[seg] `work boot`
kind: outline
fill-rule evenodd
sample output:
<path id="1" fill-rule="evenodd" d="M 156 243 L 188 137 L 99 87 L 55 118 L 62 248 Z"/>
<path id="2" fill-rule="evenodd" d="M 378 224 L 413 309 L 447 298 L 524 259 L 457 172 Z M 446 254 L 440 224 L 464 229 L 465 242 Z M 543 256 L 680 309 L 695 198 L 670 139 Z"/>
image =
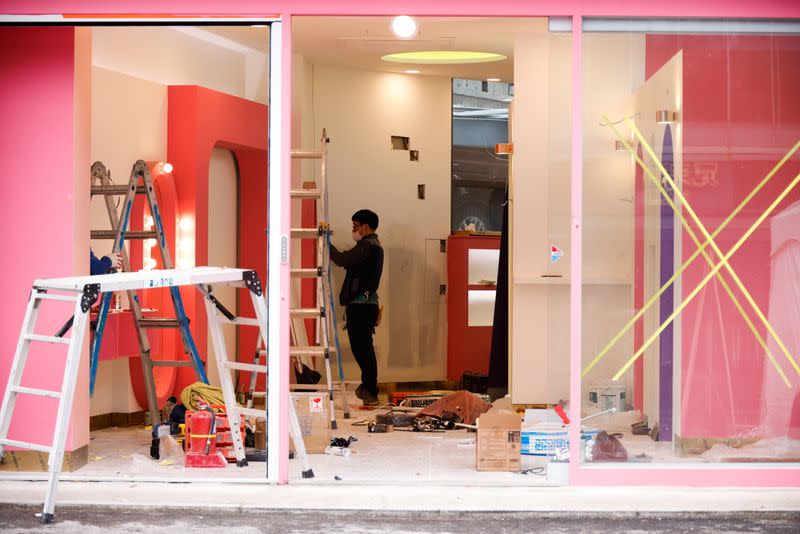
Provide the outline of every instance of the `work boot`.
<path id="1" fill-rule="evenodd" d="M 379 403 L 379 399 L 377 394 L 373 393 L 368 390 L 364 388 L 360 397 L 362 401 L 364 406 L 377 406 Z"/>

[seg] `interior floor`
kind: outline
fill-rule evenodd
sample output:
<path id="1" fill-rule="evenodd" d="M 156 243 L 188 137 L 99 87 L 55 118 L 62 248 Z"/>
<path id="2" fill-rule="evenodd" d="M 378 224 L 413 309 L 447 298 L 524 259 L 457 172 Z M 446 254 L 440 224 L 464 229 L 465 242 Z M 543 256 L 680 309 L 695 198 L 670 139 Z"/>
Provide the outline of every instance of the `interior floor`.
<path id="1" fill-rule="evenodd" d="M 301 477 L 302 466 L 299 459 L 289 460 L 289 471 L 291 483 L 308 484 L 386 483 L 393 484 L 425 484 L 515 485 L 534 486 L 559 485 L 546 480 L 544 467 L 545 461 L 538 457 L 522 456 L 522 472 L 480 472 L 475 469 L 475 434 L 465 429 L 426 433 L 397 430 L 383 434 L 368 433 L 366 426 L 358 423 L 373 418 L 375 411 L 351 408 L 351 419 L 344 419 L 342 412 L 337 409 L 338 429 L 331 436 L 346 438 L 353 436 L 358 439 L 350 445 L 351 455 L 347 457 L 313 453 L 309 457 L 315 477 L 307 480 Z M 185 468 L 182 461 L 156 461 L 149 457 L 150 430 L 140 426 L 102 429 L 91 433 L 88 464 L 73 474 L 83 477 L 151 478 L 259 480 L 265 477 L 265 463 L 252 461 L 247 467 L 239 468 L 232 464 L 223 469 Z M 675 458 L 670 442 L 655 442 L 648 436 L 633 436 L 626 432 L 621 440 L 631 458 L 644 453 L 654 463 L 703 463 L 700 457 Z M 350 407 L 358 406 L 360 402 L 353 395 Z"/>

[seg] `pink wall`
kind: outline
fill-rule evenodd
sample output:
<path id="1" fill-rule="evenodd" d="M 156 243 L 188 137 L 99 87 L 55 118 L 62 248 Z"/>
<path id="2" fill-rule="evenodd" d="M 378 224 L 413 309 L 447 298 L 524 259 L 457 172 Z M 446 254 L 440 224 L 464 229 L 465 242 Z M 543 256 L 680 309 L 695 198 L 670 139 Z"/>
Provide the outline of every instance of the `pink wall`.
<path id="1" fill-rule="evenodd" d="M 89 131 L 90 55 L 90 35 L 70 27 L 47 28 L 3 28 L 0 32 L 0 48 L 4 55 L 0 68 L 0 138 L 4 171 L 0 184 L 0 195 L 4 206 L 0 213 L 0 248 L 2 252 L 3 310 L 0 330 L 0 388 L 5 388 L 33 279 L 84 274 L 88 272 Z M 51 443 L 56 409 L 54 400 L 24 396 L 18 400 L 9 437 L 41 443 Z M 41 347 L 42 343 L 33 345 L 22 385 L 46 389 L 60 390 L 66 351 L 64 346 Z M 78 384 L 67 451 L 88 443 L 88 366 L 82 366 Z M 36 332 L 53 334 L 73 312 L 65 304 L 46 302 L 43 306 Z M 83 358 L 89 353 L 84 345 Z"/>
<path id="2" fill-rule="evenodd" d="M 29 0 L 23 3 L 5 2 L 1 10 L 6 13 L 23 14 L 41 13 L 84 14 L 152 14 L 157 17 L 166 14 L 185 15 L 251 16 L 283 14 L 306 15 L 393 15 L 400 14 L 419 15 L 473 15 L 496 16 L 510 15 L 531 16 L 551 15 L 622 16 L 739 17 L 795 17 L 800 15 L 800 7 L 795 0 L 748 1 L 712 0 L 683 0 L 640 2 L 622 2 L 615 0 L 498 0 L 488 3 L 484 0 L 437 1 L 423 0 L 407 0 L 401 3 L 391 0 L 341 0 L 337 1 L 323 0 L 191 0 L 119 0 L 112 3 L 99 3 L 88 0 Z"/>
<path id="3" fill-rule="evenodd" d="M 713 232 L 800 138 L 800 107 L 796 93 L 800 85 L 800 36 L 674 36 L 652 35 L 647 37 L 646 65 L 648 77 L 679 50 L 683 50 L 683 166 L 684 194 L 709 232 Z M 714 280 L 684 309 L 682 345 L 682 426 L 677 432 L 681 437 L 722 438 L 734 436 L 759 423 L 765 354 L 725 291 Z M 770 275 L 770 235 L 768 218 L 732 258 L 731 265 L 766 316 L 769 305 Z M 800 170 L 800 158 L 794 156 L 735 220 L 715 239 L 721 250 L 726 253 Z M 707 274 L 707 264 L 699 259 L 682 275 L 684 298 Z M 737 289 L 737 295 L 765 340 L 768 334 Z M 697 248 L 684 231 L 683 252 L 684 262 Z M 793 191 L 774 213 L 800 198 L 800 190 Z M 783 366 L 793 383 L 798 384 L 798 376 L 787 365 Z M 704 325 L 699 333 L 694 330 L 697 323 Z M 729 275 L 724 275 L 730 286 L 735 287 Z M 774 356 L 785 363 L 782 352 Z"/>

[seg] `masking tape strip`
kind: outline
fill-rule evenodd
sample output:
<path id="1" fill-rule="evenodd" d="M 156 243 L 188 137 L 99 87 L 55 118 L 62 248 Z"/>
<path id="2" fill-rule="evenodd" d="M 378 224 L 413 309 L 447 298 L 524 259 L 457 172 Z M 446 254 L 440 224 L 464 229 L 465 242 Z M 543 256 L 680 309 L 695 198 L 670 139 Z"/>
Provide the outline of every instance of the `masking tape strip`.
<path id="1" fill-rule="evenodd" d="M 693 253 L 673 275 L 650 299 L 634 316 L 612 339 L 584 369 L 581 375 L 583 379 L 588 373 L 653 305 L 663 293 L 710 243 L 706 242 L 698 250 Z M 714 238 L 725 229 L 736 216 L 769 181 L 782 167 L 800 147 L 799 140 L 762 180 L 719 226 L 710 236 Z M 606 126 L 609 122 L 606 118 Z"/>
<path id="2" fill-rule="evenodd" d="M 710 267 L 714 268 L 715 264 L 700 242 L 692 228 L 678 208 L 659 180 L 645 163 L 635 152 L 627 140 L 623 138 L 615 126 L 611 124 L 612 129 L 616 135 L 631 153 L 647 175 L 659 190 L 685 228 L 688 234 L 700 251 Z M 721 273 L 717 273 L 716 277 L 731 299 L 753 334 L 766 353 L 770 361 L 788 388 L 792 387 L 790 382 L 772 354 L 765 341 L 753 323 Z M 674 189 L 678 189 L 675 183 L 670 179 L 670 186 Z M 708 236 L 710 241 L 712 237 Z"/>
<path id="3" fill-rule="evenodd" d="M 676 185 L 672 178 L 655 155 L 653 150 L 630 119 L 626 119 L 626 123 L 630 126 L 642 145 L 658 166 L 663 175 L 699 229 L 721 260 L 722 266 L 726 270 L 767 330 L 781 349 L 785 356 L 800 377 L 800 367 L 766 317 L 736 273 L 724 257 L 721 251 L 699 218 Z"/>
<path id="4" fill-rule="evenodd" d="M 683 301 L 673 313 L 662 324 L 656 331 L 614 376 L 612 380 L 617 381 L 624 373 L 641 355 L 649 346 L 661 333 L 669 325 L 703 288 L 722 267 L 729 258 L 737 251 L 756 229 L 775 209 L 778 205 L 800 181 L 800 174 L 798 174 L 790 184 L 773 202 L 769 207 L 748 229 L 745 233 L 728 252 L 722 257 L 723 261 L 716 265 L 687 297 Z"/>

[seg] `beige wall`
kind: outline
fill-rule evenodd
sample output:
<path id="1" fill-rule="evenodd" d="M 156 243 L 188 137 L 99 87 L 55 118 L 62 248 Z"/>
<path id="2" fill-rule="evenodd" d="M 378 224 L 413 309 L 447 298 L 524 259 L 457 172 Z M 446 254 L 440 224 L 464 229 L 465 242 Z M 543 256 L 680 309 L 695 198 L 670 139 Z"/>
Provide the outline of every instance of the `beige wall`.
<path id="1" fill-rule="evenodd" d="M 361 71 L 323 65 L 313 65 L 310 102 L 313 112 L 312 130 L 314 141 L 324 126 L 332 140 L 329 146 L 329 194 L 334 243 L 341 248 L 352 248 L 350 217 L 359 208 L 370 208 L 379 214 L 381 221 L 378 232 L 385 251 L 385 265 L 379 293 L 384 310 L 383 322 L 376 332 L 375 341 L 379 367 L 379 381 L 430 380 L 444 378 L 446 365 L 445 302 L 438 294 L 438 284 L 444 275 L 440 258 L 426 258 L 426 245 L 449 236 L 450 200 L 450 107 L 451 83 L 448 78 L 429 77 Z M 407 151 L 391 150 L 390 135 L 410 136 L 412 148 L 420 151 L 419 162 L 411 162 Z M 346 341 L 346 334 L 341 334 L 347 379 L 359 379 L 359 373 Z M 334 272 L 334 288 L 337 294 L 344 272 L 337 267 Z M 417 200 L 417 184 L 426 184 L 426 200 Z"/>
<path id="2" fill-rule="evenodd" d="M 515 93 L 512 125 L 514 146 L 512 188 L 513 195 L 511 385 L 514 403 L 554 403 L 569 398 L 570 164 L 571 113 L 570 72 L 571 36 L 556 34 L 533 34 L 519 37 L 515 43 Z M 632 303 L 633 233 L 633 189 L 625 159 L 615 152 L 607 131 L 597 132 L 601 114 L 614 112 L 644 80 L 644 38 L 612 35 L 592 35 L 592 46 L 584 46 L 584 131 L 583 240 L 583 359 L 588 362 L 631 316 Z M 633 340 L 630 335 L 622 339 L 603 364 L 611 365 L 631 350 Z M 550 245 L 557 245 L 565 254 L 557 263 L 549 262 Z M 583 383 L 582 396 L 586 397 L 596 375 L 592 373 Z M 632 376 L 626 376 L 626 384 L 631 394 Z M 542 278 L 543 274 L 558 274 L 560 278 Z"/>
<path id="3" fill-rule="evenodd" d="M 238 201 L 237 197 L 238 187 L 238 180 L 235 157 L 230 150 L 215 148 L 212 153 L 209 169 L 208 246 L 208 264 L 214 266 L 237 267 L 238 235 Z M 237 313 L 237 290 L 233 287 L 219 286 L 214 289 L 214 293 L 221 303 L 234 313 Z M 223 332 L 229 360 L 235 360 L 237 355 L 237 327 L 223 325 Z M 208 374 L 209 382 L 216 386 L 220 386 L 218 367 L 212 353 L 212 338 L 209 331 L 208 336 L 209 343 Z"/>
<path id="4" fill-rule="evenodd" d="M 214 36 L 200 28 L 192 27 L 174 29 L 167 27 L 93 27 L 93 62 L 95 66 L 126 73 L 135 77 L 168 85 L 197 85 L 266 104 L 268 100 L 268 56 L 242 47 L 233 50 L 213 43 Z M 265 28 L 265 39 L 268 34 Z"/>
<path id="5" fill-rule="evenodd" d="M 102 161 L 111 172 L 112 180 L 121 185 L 128 182 L 131 168 L 135 160 L 157 161 L 166 159 L 167 149 L 167 89 L 164 85 L 139 79 L 94 66 L 92 90 L 92 136 L 91 161 Z M 91 403 L 91 415 L 115 412 L 130 413 L 140 409 L 131 389 L 127 359 L 99 362 L 96 380 L 96 388 Z M 90 203 L 91 229 L 111 229 L 103 197 L 94 197 Z M 92 247 L 97 255 L 101 256 L 110 252 L 112 244 L 109 240 L 92 240 Z M 87 181 L 90 174 L 86 169 Z"/>
<path id="6" fill-rule="evenodd" d="M 515 91 L 512 122 L 512 141 L 514 145 L 511 182 L 512 218 L 511 375 L 510 388 L 514 403 L 554 403 L 568 398 L 568 353 L 569 207 L 569 147 L 571 114 L 569 97 L 570 75 L 569 36 L 543 33 L 520 35 L 515 41 Z M 555 245 L 566 253 L 558 263 L 550 264 L 550 245 Z M 542 278 L 543 274 L 561 275 L 561 278 Z"/>

